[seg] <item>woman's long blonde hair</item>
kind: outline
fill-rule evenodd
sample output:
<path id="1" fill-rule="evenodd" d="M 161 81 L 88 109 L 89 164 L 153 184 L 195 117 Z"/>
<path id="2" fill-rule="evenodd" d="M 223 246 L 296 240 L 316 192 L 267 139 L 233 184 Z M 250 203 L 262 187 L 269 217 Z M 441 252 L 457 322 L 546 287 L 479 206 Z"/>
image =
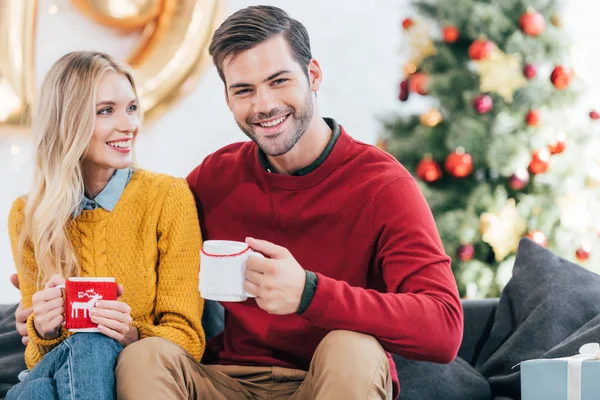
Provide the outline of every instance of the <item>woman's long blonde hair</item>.
<path id="1" fill-rule="evenodd" d="M 35 166 L 33 187 L 27 196 L 24 225 L 20 237 L 18 260 L 22 260 L 22 250 L 28 241 L 33 248 L 38 268 L 37 285 L 41 289 L 53 274 L 59 274 L 65 277 L 78 276 L 79 265 L 68 235 L 68 227 L 72 220 L 72 216 L 84 195 L 84 186 L 81 164 L 93 134 L 96 114 L 96 95 L 99 81 L 106 72 L 113 71 L 124 75 L 130 82 L 137 98 L 135 83 L 129 70 L 108 55 L 100 52 L 76 51 L 65 55 L 54 64 L 44 79 L 34 115 L 33 130 L 35 145 Z"/>

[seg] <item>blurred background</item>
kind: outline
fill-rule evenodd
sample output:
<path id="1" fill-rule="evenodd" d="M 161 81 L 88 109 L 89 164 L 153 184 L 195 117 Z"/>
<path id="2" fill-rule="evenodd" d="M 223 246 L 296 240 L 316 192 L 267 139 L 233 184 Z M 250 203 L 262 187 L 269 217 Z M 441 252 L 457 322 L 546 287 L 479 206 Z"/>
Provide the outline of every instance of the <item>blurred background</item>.
<path id="1" fill-rule="evenodd" d="M 223 99 L 223 86 L 205 51 L 213 29 L 229 14 L 251 4 L 277 5 L 308 27 L 314 57 L 320 61 L 325 76 L 318 98 L 322 113 L 339 121 L 353 137 L 391 152 L 416 175 L 432 207 L 463 296 L 475 297 L 496 296 L 509 278 L 518 239 L 526 235 L 593 270 L 600 261 L 593 252 L 600 227 L 595 200 L 595 163 L 600 163 L 595 109 L 600 110 L 600 56 L 597 51 L 599 3 L 583 0 L 558 3 L 548 0 L 480 0 L 432 1 L 420 8 L 408 0 L 254 1 L 226 0 L 0 0 L 0 220 L 6 221 L 12 201 L 29 190 L 33 167 L 31 132 L 23 120 L 46 71 L 57 58 L 72 50 L 101 50 L 128 61 L 135 67 L 144 108 L 150 112 L 137 144 L 136 157 L 142 168 L 184 177 L 208 154 L 231 142 L 244 140 Z M 16 302 L 20 296 L 7 279 L 15 269 L 4 222 L 0 231 L 0 303 Z M 547 159 L 530 159 L 541 147 L 563 145 L 567 148 L 551 154 L 553 164 L 542 172 Z M 480 88 L 485 67 L 497 84 Z M 484 40 L 476 50 L 471 47 L 476 40 Z"/>

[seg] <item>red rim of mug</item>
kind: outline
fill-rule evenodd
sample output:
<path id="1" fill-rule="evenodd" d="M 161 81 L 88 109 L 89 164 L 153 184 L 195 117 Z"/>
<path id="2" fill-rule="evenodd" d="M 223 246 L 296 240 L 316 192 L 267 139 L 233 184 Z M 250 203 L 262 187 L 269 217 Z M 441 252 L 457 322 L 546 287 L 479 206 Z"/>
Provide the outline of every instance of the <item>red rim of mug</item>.
<path id="1" fill-rule="evenodd" d="M 231 254 L 212 254 L 208 253 L 203 249 L 201 250 L 204 255 L 211 257 L 222 258 L 231 257 L 235 257 L 243 254 L 250 250 L 251 249 L 248 245 L 243 251 L 237 253 Z"/>

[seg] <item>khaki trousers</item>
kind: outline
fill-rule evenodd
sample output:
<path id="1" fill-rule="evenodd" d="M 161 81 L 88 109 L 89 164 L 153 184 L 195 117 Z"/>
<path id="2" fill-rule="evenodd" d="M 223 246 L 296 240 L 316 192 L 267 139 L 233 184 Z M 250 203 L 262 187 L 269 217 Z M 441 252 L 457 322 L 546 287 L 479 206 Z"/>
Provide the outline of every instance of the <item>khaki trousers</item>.
<path id="1" fill-rule="evenodd" d="M 381 345 L 371 336 L 348 331 L 333 331 L 326 336 L 316 349 L 308 372 L 300 370 L 276 367 L 205 365 L 198 363 L 188 352 L 164 338 L 146 338 L 125 348 L 120 355 L 116 369 L 117 395 L 119 399 L 208 399 L 244 400 L 249 399 L 292 399 L 296 400 L 315 399 L 362 399 L 392 399 L 392 384 L 388 359 Z"/>

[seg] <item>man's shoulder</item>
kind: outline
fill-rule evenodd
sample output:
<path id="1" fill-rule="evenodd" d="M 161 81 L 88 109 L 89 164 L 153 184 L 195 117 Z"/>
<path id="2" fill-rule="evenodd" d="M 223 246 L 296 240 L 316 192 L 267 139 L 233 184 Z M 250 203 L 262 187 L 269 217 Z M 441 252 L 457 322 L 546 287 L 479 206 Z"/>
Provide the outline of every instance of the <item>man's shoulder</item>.
<path id="1" fill-rule="evenodd" d="M 362 173 L 369 176 L 369 180 L 378 182 L 379 184 L 383 185 L 402 178 L 414 179 L 408 170 L 396 159 L 393 156 L 376 146 L 362 142 L 351 137 L 352 145 L 352 154 L 349 158 Z"/>
<path id="2" fill-rule="evenodd" d="M 246 166 L 251 156 L 256 150 L 255 144 L 250 141 L 233 143 L 225 146 L 209 155 L 188 175 L 187 180 L 190 186 L 193 187 L 206 181 L 222 181 L 228 175 L 240 170 L 240 167 Z"/>

